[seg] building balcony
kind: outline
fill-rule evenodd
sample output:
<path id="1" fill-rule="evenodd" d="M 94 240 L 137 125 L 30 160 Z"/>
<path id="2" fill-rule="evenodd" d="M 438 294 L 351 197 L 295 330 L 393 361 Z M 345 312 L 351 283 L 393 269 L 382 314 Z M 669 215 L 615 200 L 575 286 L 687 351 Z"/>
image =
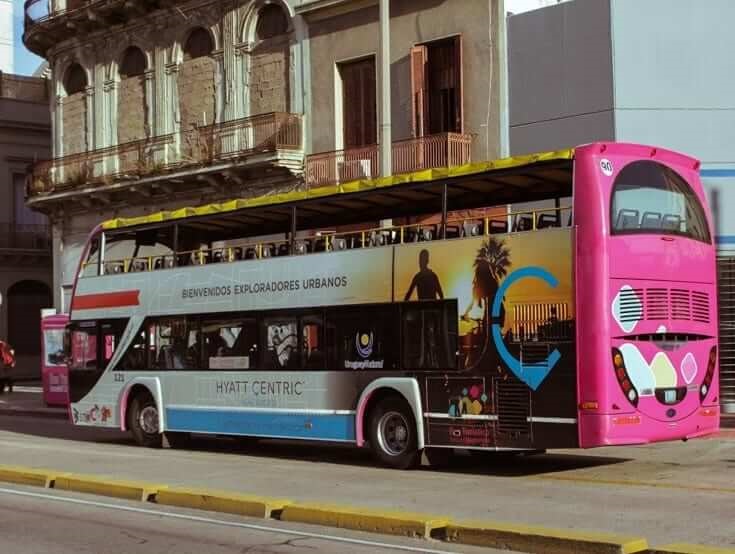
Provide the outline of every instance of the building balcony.
<path id="1" fill-rule="evenodd" d="M 23 42 L 29 50 L 43 57 L 48 49 L 56 43 L 105 27 L 122 24 L 133 19 L 141 17 L 152 11 L 176 4 L 178 0 L 28 0 L 24 2 L 24 27 Z"/>
<path id="2" fill-rule="evenodd" d="M 404 174 L 426 169 L 450 167 L 471 163 L 472 136 L 467 134 L 449 133 L 438 134 L 397 141 L 392 144 L 392 166 L 394 174 Z M 379 145 L 370 145 L 364 147 L 314 154 L 307 157 L 305 170 L 307 187 L 311 188 L 338 184 L 361 179 L 380 177 Z"/>
<path id="3" fill-rule="evenodd" d="M 169 195 L 174 191 L 184 193 L 210 186 L 220 191 L 226 190 L 228 183 L 241 185 L 256 176 L 263 178 L 267 173 L 300 174 L 303 168 L 302 119 L 298 114 L 270 113 L 196 128 L 183 132 L 130 142 L 113 147 L 103 148 L 39 162 L 34 165 L 29 176 L 28 191 L 29 205 L 42 206 L 54 201 L 61 202 L 80 197 L 88 205 L 95 198 L 105 205 L 134 200 L 130 193 L 137 193 L 144 198 Z"/>

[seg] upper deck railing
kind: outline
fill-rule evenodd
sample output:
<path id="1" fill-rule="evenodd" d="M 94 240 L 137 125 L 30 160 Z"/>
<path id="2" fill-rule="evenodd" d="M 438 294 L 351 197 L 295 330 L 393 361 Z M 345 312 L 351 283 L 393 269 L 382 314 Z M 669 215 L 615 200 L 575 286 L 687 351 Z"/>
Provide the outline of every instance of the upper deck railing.
<path id="1" fill-rule="evenodd" d="M 485 217 L 450 219 L 445 223 L 422 223 L 344 232 L 315 232 L 311 236 L 301 237 L 293 241 L 287 239 L 275 240 L 234 241 L 236 245 L 185 251 L 173 251 L 163 254 L 111 260 L 105 260 L 100 271 L 96 260 L 83 263 L 82 278 L 100 274 L 114 274 L 151 271 L 184 266 L 194 266 L 306 254 L 388 246 L 430 241 L 495 235 L 567 227 L 572 225 L 572 207 L 559 207 L 515 212 Z"/>
<path id="2" fill-rule="evenodd" d="M 438 134 L 397 141 L 392 144 L 392 166 L 394 174 L 403 174 L 430 168 L 452 167 L 466 164 L 471 162 L 472 135 L 453 133 Z M 380 176 L 379 161 L 379 147 L 377 144 L 350 149 L 319 153 L 307 156 L 306 163 L 306 187 L 328 186 L 360 179 L 367 179 Z"/>
<path id="3" fill-rule="evenodd" d="M 218 162 L 225 162 L 255 153 L 275 152 L 281 150 L 302 150 L 301 115 L 282 113 L 269 113 L 200 127 L 174 134 L 169 134 L 38 162 L 34 165 L 29 183 L 28 196 L 44 194 L 97 184 L 104 184 L 128 178 L 141 178 L 190 167 L 205 166 Z"/>

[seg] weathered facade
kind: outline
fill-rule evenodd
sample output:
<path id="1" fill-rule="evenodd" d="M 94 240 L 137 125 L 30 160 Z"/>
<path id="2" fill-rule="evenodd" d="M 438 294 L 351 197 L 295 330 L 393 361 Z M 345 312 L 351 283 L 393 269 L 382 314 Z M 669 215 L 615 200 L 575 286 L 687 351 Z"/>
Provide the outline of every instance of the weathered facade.
<path id="1" fill-rule="evenodd" d="M 22 77 L 9 74 L 0 74 L 0 339 L 9 341 L 18 354 L 17 373 L 23 376 L 38 376 L 39 368 L 40 335 L 39 330 L 40 310 L 52 306 L 51 289 L 52 282 L 51 253 L 48 222 L 43 215 L 31 211 L 25 205 L 25 175 L 29 164 L 49 156 L 51 135 L 48 107 L 47 83 L 45 79 Z"/>
<path id="2" fill-rule="evenodd" d="M 502 151 L 502 50 L 504 22 L 501 0 L 407 0 L 389 3 L 389 81 L 380 80 L 381 17 L 377 0 L 247 0 L 152 3 L 141 0 L 121 1 L 52 0 L 50 12 L 45 0 L 26 2 L 25 45 L 48 59 L 52 72 L 53 158 L 34 167 L 29 186 L 29 205 L 50 215 L 53 225 L 56 306 L 64 311 L 86 235 L 100 220 L 303 187 L 317 187 L 380 174 L 378 129 L 385 121 L 393 130 L 389 158 L 393 174 L 498 157 Z M 390 118 L 383 117 L 378 109 L 383 94 L 391 100 Z"/>

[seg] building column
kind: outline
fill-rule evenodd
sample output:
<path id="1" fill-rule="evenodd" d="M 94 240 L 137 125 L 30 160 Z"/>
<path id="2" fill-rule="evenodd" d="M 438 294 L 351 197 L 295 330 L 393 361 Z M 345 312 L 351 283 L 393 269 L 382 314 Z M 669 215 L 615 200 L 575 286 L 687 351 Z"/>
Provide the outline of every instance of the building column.
<path id="1" fill-rule="evenodd" d="M 380 67 L 379 76 L 380 104 L 379 115 L 380 135 L 379 139 L 380 147 L 380 160 L 381 176 L 386 177 L 392 175 L 392 142 L 391 109 L 390 48 L 390 0 L 380 0 L 379 16 L 380 20 Z"/>
<path id="2" fill-rule="evenodd" d="M 64 248 L 63 233 L 63 220 L 55 218 L 51 220 L 52 244 L 53 290 L 53 305 L 58 313 L 68 313 L 69 307 L 64 305 L 63 282 L 63 252 Z"/>

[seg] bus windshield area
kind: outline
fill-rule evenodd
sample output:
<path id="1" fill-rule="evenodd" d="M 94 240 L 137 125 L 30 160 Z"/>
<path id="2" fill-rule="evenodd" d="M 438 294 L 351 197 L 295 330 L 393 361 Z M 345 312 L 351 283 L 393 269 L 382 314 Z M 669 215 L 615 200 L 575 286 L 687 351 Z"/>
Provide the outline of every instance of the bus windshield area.
<path id="1" fill-rule="evenodd" d="M 692 190 L 684 179 L 672 169 L 659 163 L 651 161 L 636 161 L 623 168 L 617 177 L 613 189 L 611 205 L 611 230 L 613 235 L 648 233 L 676 235 L 687 237 L 710 244 L 711 240 L 706 218 L 702 206 Z"/>

